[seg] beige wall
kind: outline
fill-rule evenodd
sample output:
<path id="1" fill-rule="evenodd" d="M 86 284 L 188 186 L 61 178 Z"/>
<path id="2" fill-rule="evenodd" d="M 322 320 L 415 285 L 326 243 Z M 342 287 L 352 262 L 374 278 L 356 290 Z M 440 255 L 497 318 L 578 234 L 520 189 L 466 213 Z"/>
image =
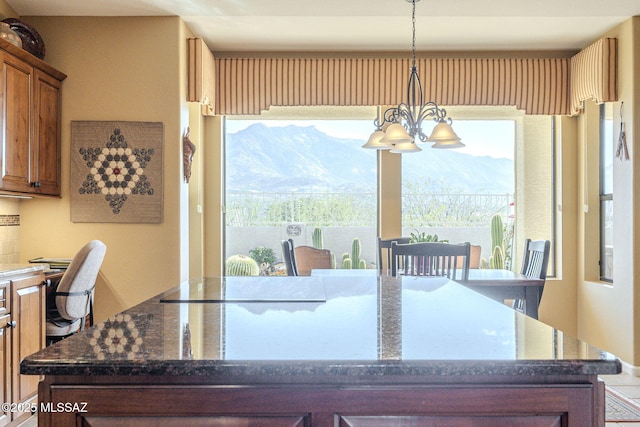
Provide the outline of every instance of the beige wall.
<path id="1" fill-rule="evenodd" d="M 19 18 L 19 16 L 4 0 L 0 0 L 0 19 L 11 18 Z"/>
<path id="2" fill-rule="evenodd" d="M 62 86 L 62 198 L 21 201 L 21 261 L 37 256 L 70 257 L 88 240 L 97 239 L 104 241 L 108 248 L 97 286 L 96 297 L 96 319 L 101 320 L 177 284 L 188 276 L 188 200 L 187 187 L 182 180 L 182 134 L 188 123 L 189 114 L 186 102 L 186 37 L 192 36 L 181 20 L 175 17 L 134 18 L 24 17 L 40 33 L 46 44 L 46 61 L 68 75 Z M 115 120 L 164 122 L 164 211 L 162 224 L 141 224 L 71 223 L 70 218 L 70 127 L 71 120 Z"/>
<path id="3" fill-rule="evenodd" d="M 624 103 L 623 116 L 631 160 L 627 161 L 614 160 L 614 226 L 613 237 L 614 255 L 613 270 L 614 284 L 598 282 L 598 203 L 597 136 L 598 107 L 591 102 L 586 103 L 585 113 L 578 118 L 577 195 L 576 215 L 578 240 L 576 249 L 578 277 L 577 298 L 578 308 L 577 317 L 579 337 L 601 348 L 611 351 L 629 365 L 640 366 L 640 333 L 637 327 L 640 314 L 634 309 L 639 303 L 638 291 L 640 287 L 636 266 L 638 258 L 638 244 L 635 235 L 635 225 L 640 219 L 640 210 L 637 193 L 634 189 L 640 169 L 640 161 L 634 151 L 636 130 L 640 120 L 640 96 L 637 92 L 640 75 L 637 71 L 640 60 L 640 47 L 636 41 L 640 39 L 640 16 L 628 20 L 606 35 L 618 38 L 618 82 L 619 100 Z M 617 140 L 620 123 L 620 102 L 614 104 L 614 140 Z"/>

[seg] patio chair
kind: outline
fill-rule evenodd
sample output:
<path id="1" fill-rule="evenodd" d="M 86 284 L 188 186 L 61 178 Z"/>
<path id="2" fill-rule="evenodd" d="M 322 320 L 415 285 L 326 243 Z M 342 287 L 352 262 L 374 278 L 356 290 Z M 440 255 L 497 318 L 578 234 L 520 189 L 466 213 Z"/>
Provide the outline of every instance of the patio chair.
<path id="1" fill-rule="evenodd" d="M 302 276 L 307 276 L 311 275 L 311 269 L 331 269 L 331 254 L 329 250 L 325 249 L 319 249 L 309 246 L 299 246 L 294 249 L 295 263 L 297 271 L 297 275 Z"/>
<path id="2" fill-rule="evenodd" d="M 442 276 L 454 280 L 467 281 L 469 277 L 470 242 L 455 244 L 436 242 L 426 242 L 403 244 L 391 242 L 392 266 L 392 276 L 400 274 L 418 276 Z"/>
<path id="3" fill-rule="evenodd" d="M 377 261 L 378 271 L 379 274 L 388 274 L 391 270 L 391 266 L 392 262 L 391 257 L 391 243 L 394 241 L 400 244 L 405 244 L 409 243 L 410 239 L 409 237 L 399 237 L 387 239 L 383 239 L 378 236 L 377 243 L 377 253 L 378 257 Z"/>
<path id="4" fill-rule="evenodd" d="M 287 240 L 282 240 L 281 242 L 283 257 L 285 264 L 288 277 L 289 276 L 298 276 L 295 254 L 294 249 L 294 244 L 292 239 Z"/>
<path id="5" fill-rule="evenodd" d="M 550 240 L 537 240 L 525 239 L 525 248 L 521 270 L 521 274 L 530 277 L 542 279 L 546 279 L 547 269 L 550 251 Z M 523 299 L 515 299 L 513 302 L 513 308 L 523 312 L 525 308 Z M 538 303 L 540 302 L 543 290 L 544 287 L 541 287 Z"/>

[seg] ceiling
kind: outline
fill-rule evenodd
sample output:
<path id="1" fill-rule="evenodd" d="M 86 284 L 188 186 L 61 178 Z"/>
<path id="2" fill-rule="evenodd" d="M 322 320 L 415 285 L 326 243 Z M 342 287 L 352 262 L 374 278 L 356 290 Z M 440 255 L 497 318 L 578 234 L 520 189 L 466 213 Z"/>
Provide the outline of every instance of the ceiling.
<path id="1" fill-rule="evenodd" d="M 402 0 L 37 0 L 4 0 L 21 16 L 180 16 L 198 37 L 202 37 L 213 52 L 237 51 L 409 51 L 411 46 L 411 3 Z M 422 51 L 537 50 L 580 50 L 632 15 L 640 15 L 640 0 L 447 0 L 418 0 L 416 26 L 417 49 Z"/>

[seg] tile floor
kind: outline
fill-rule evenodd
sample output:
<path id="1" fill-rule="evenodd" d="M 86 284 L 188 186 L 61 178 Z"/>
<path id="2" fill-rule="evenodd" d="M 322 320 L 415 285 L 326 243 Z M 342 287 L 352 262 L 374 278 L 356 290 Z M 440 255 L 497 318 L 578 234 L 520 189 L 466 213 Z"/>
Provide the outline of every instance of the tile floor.
<path id="1" fill-rule="evenodd" d="M 602 375 L 600 377 L 605 383 L 608 386 L 640 404 L 640 377 L 637 377 L 626 374 L 620 374 L 618 375 Z M 607 422 L 605 427 L 640 427 L 640 421 L 636 422 Z"/>

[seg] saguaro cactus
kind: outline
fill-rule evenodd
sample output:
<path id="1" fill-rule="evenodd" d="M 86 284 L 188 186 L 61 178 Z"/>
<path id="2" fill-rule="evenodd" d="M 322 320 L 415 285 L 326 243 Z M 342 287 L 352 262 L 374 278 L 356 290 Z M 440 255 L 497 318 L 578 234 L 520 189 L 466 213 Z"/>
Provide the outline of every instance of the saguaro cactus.
<path id="1" fill-rule="evenodd" d="M 489 262 L 492 269 L 504 269 L 504 252 L 501 246 L 495 246 L 491 257 Z"/>
<path id="2" fill-rule="evenodd" d="M 360 268 L 360 264 L 361 244 L 360 240 L 358 238 L 354 238 L 352 242 L 352 252 L 351 254 L 352 268 L 356 269 Z"/>
<path id="3" fill-rule="evenodd" d="M 500 214 L 494 214 L 491 218 L 490 228 L 491 232 L 492 250 L 492 254 L 489 258 L 488 264 L 483 258 L 482 263 L 483 269 L 487 267 L 494 269 L 506 269 L 507 245 L 504 234 L 504 223 Z"/>
<path id="4" fill-rule="evenodd" d="M 312 244 L 314 248 L 319 249 L 323 249 L 323 234 L 321 229 L 316 227 L 313 231 L 312 236 Z"/>
<path id="5" fill-rule="evenodd" d="M 492 247 L 500 246 L 504 251 L 504 226 L 502 218 L 500 214 L 494 214 L 491 219 L 491 229 Z"/>
<path id="6" fill-rule="evenodd" d="M 352 249 L 351 254 L 345 252 L 342 257 L 342 269 L 366 269 L 367 267 L 366 261 L 360 258 L 361 254 L 361 243 L 358 238 L 354 238 L 352 242 Z"/>

